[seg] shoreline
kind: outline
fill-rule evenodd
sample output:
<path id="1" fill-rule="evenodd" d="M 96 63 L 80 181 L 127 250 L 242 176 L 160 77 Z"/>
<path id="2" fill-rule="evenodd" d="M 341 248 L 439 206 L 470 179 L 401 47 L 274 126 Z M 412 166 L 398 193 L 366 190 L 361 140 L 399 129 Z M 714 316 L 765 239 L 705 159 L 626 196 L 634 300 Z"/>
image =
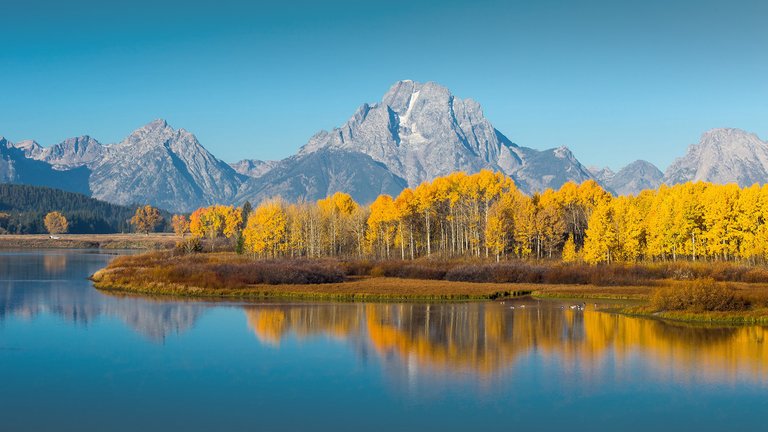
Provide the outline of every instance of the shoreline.
<path id="1" fill-rule="evenodd" d="M 66 234 L 56 235 L 57 239 L 52 239 L 50 235 L 44 234 L 8 234 L 0 235 L 0 250 L 23 249 L 110 249 L 163 250 L 173 248 L 179 238 L 171 233 L 155 233 L 148 236 L 133 233 L 121 234 Z"/>
<path id="2" fill-rule="evenodd" d="M 551 285 L 537 286 L 533 284 L 504 284 L 459 282 L 377 277 L 337 283 L 306 285 L 291 284 L 281 285 L 256 285 L 248 287 L 226 288 L 206 288 L 176 284 L 157 283 L 137 285 L 117 285 L 100 281 L 98 272 L 90 278 L 97 290 L 108 293 L 145 295 L 182 298 L 262 300 L 271 299 L 354 302 L 358 301 L 377 302 L 453 302 L 486 301 L 529 297 L 551 300 L 598 300 L 647 301 L 647 297 L 639 294 L 578 294 L 560 291 L 556 293 L 540 291 L 544 289 L 562 289 L 563 287 Z M 725 312 L 700 313 L 671 311 L 659 312 L 645 310 L 646 305 L 640 305 L 604 311 L 634 317 L 684 323 L 730 325 L 757 325 L 768 324 L 768 310 L 762 308 L 741 313 Z M 393 290 L 414 284 L 434 288 L 447 286 L 464 292 L 422 294 L 408 294 L 392 292 Z M 621 287 L 632 289 L 641 287 Z M 585 289 L 598 288 L 592 286 Z"/>
<path id="3" fill-rule="evenodd" d="M 649 280 L 645 283 L 630 285 L 606 285 L 571 283 L 492 281 L 448 280 L 430 275 L 428 264 L 423 264 L 419 271 L 397 275 L 381 275 L 376 263 L 366 263 L 367 269 L 354 262 L 326 260 L 307 260 L 257 261 L 229 253 L 196 254 L 176 256 L 165 251 L 117 258 L 91 276 L 95 289 L 106 292 L 211 299 L 292 299 L 338 301 L 398 301 L 415 302 L 434 301 L 447 302 L 484 301 L 517 298 L 525 296 L 544 299 L 602 300 L 635 301 L 639 304 L 618 306 L 613 312 L 634 316 L 671 321 L 730 325 L 751 324 L 768 324 L 768 282 L 717 282 L 730 286 L 737 296 L 749 299 L 747 308 L 714 312 L 697 309 L 664 311 L 650 308 L 650 300 L 656 289 L 663 286 L 685 288 L 687 281 L 673 280 Z"/>
<path id="4" fill-rule="evenodd" d="M 524 297 L 532 294 L 531 287 L 515 287 L 511 290 L 509 284 L 455 282 L 413 279 L 385 278 L 361 278 L 345 282 L 317 284 L 290 284 L 270 285 L 264 284 L 227 288 L 208 288 L 179 284 L 173 284 L 157 282 L 146 284 L 117 283 L 103 280 L 99 270 L 90 279 L 96 289 L 106 292 L 193 298 L 248 299 L 294 299 L 348 301 L 407 301 L 411 302 L 428 301 L 470 301 L 493 300 Z M 428 290 L 423 293 L 403 293 L 402 289 L 416 287 Z"/>

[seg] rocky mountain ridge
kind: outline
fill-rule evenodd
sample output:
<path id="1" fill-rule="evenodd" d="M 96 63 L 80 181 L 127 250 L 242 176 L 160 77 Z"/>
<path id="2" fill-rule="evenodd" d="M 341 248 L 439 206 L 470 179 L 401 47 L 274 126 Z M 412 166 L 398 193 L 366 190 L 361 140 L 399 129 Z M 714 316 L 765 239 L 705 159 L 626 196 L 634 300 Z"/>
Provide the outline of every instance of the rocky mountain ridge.
<path id="1" fill-rule="evenodd" d="M 173 211 L 184 212 L 213 203 L 242 203 L 279 195 L 288 200 L 315 200 L 337 191 L 349 192 L 358 202 L 368 203 L 381 193 L 396 195 L 404 188 L 456 171 L 475 172 L 484 169 L 499 171 L 511 176 L 524 192 L 533 193 L 549 188 L 558 188 L 567 181 L 581 182 L 592 179 L 618 195 L 631 194 L 661 185 L 700 180 L 745 185 L 768 182 L 768 144 L 753 134 L 737 129 L 714 129 L 705 133 L 698 144 L 690 146 L 686 155 L 676 160 L 664 174 L 649 162 L 638 160 L 615 172 L 609 169 L 585 168 L 566 146 L 539 151 L 516 144 L 495 128 L 484 116 L 481 106 L 472 99 L 461 99 L 439 84 L 404 80 L 394 84 L 377 103 L 361 105 L 341 127 L 317 133 L 294 155 L 279 161 L 244 160 L 228 165 L 207 151 L 193 134 L 183 129 L 173 129 L 165 120 L 155 120 L 140 128 L 118 143 L 105 145 L 87 135 L 68 139 L 47 148 L 29 139 L 15 144 L 0 137 L 0 181 L 48 186 L 83 193 L 118 204 L 148 203 Z"/>

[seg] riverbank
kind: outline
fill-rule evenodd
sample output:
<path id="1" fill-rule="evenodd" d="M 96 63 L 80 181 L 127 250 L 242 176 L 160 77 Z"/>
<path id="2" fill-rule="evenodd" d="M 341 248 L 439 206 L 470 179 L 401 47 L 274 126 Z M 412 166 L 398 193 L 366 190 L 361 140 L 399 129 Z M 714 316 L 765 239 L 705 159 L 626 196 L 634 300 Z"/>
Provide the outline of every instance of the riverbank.
<path id="1" fill-rule="evenodd" d="M 148 235 L 129 233 L 125 234 L 62 234 L 52 237 L 48 235 L 38 234 L 16 235 L 0 235 L 0 249 L 126 249 L 161 250 L 173 248 L 179 238 L 170 233 L 155 233 Z"/>
<path id="2" fill-rule="evenodd" d="M 614 312 L 632 316 L 683 322 L 731 325 L 754 324 L 768 324 L 768 283 L 721 282 L 717 285 L 727 286 L 735 298 L 745 299 L 750 306 L 742 310 L 717 311 L 661 310 L 655 309 L 650 302 L 651 297 L 657 288 L 648 286 L 613 287 L 584 285 L 570 286 L 561 285 L 534 289 L 532 293 L 532 297 L 555 299 L 573 299 L 586 300 L 590 299 L 637 300 L 642 303 L 611 310 Z M 669 280 L 664 283 L 663 288 L 680 289 L 691 281 L 683 281 Z"/>
<path id="3" fill-rule="evenodd" d="M 129 293 L 152 295 L 165 295 L 187 297 L 261 299 L 299 299 L 355 301 L 449 301 L 490 300 L 530 295 L 535 287 L 527 285 L 513 287 L 508 284 L 453 282 L 377 277 L 363 277 L 337 283 L 309 284 L 284 284 L 276 285 L 258 284 L 228 288 L 207 288 L 184 284 L 156 282 L 144 283 L 116 282 L 98 271 L 92 278 L 95 288 L 106 292 Z"/>
<path id="4" fill-rule="evenodd" d="M 768 324 L 768 282 L 738 282 L 706 280 L 719 287 L 726 287 L 733 297 L 745 300 L 740 310 L 660 310 L 651 308 L 651 297 L 660 287 L 683 290 L 700 279 L 681 280 L 649 278 L 641 284 L 603 285 L 584 283 L 513 282 L 524 264 L 514 263 L 501 267 L 480 263 L 452 265 L 461 271 L 452 272 L 450 263 L 440 262 L 401 263 L 401 270 L 395 262 L 375 263 L 326 259 L 306 260 L 299 259 L 255 260 L 232 253 L 208 253 L 179 255 L 166 251 L 119 257 L 91 277 L 96 288 L 109 292 L 208 298 L 243 298 L 254 299 L 277 298 L 355 301 L 440 301 L 489 300 L 531 295 L 540 298 L 637 300 L 642 302 L 616 311 L 624 314 L 680 321 L 732 324 Z M 552 273 L 558 275 L 566 273 L 561 265 L 551 264 Z M 475 267 L 483 269 L 485 281 L 479 283 Z M 559 276 L 553 277 L 545 274 L 540 280 L 566 280 Z M 456 275 L 463 277 L 472 276 L 470 280 L 445 280 Z M 618 274 L 623 268 L 606 269 L 606 274 Z M 726 274 L 745 275 L 749 272 L 722 272 Z M 575 272 L 584 271 L 578 267 L 573 267 Z"/>

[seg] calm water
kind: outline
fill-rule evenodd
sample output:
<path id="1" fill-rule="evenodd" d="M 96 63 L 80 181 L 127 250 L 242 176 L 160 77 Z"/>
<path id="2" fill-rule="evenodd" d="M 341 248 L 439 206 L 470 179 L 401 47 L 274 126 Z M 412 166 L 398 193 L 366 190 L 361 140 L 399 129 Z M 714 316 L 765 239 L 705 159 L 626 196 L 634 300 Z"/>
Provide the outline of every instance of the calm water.
<path id="1" fill-rule="evenodd" d="M 111 255 L 80 251 L 0 252 L 0 431 L 133 431 L 140 430 L 229 431 L 252 430 L 563 430 L 764 430 L 768 414 L 768 348 L 765 328 L 693 328 L 595 311 L 592 303 L 582 312 L 569 310 L 568 303 L 527 301 L 477 304 L 356 304 L 204 302 L 107 295 L 96 292 L 85 278 L 111 260 Z"/>

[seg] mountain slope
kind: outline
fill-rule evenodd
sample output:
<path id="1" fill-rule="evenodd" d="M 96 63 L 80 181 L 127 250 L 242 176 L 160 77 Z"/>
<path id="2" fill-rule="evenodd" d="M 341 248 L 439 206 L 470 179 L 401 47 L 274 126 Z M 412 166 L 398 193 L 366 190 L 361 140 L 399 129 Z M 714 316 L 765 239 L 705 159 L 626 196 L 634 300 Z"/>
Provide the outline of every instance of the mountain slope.
<path id="1" fill-rule="evenodd" d="M 228 164 L 238 173 L 248 177 L 258 178 L 268 172 L 277 165 L 278 161 L 264 161 L 253 159 L 246 159 L 233 163 Z"/>
<path id="2" fill-rule="evenodd" d="M 67 169 L 82 166 L 89 166 L 100 162 L 107 154 L 109 147 L 103 146 L 96 140 L 87 135 L 79 137 L 70 138 L 60 143 L 43 149 L 30 157 L 43 161 L 55 166 L 60 169 Z"/>
<path id="3" fill-rule="evenodd" d="M 7 183 L 54 187 L 71 192 L 90 194 L 88 179 L 91 171 L 85 166 L 70 170 L 56 170 L 50 164 L 26 157 L 27 152 L 33 153 L 35 146 L 27 143 L 36 143 L 28 141 L 20 148 L 0 136 L 0 183 Z"/>
<path id="4" fill-rule="evenodd" d="M 90 184 L 94 197 L 121 204 L 148 203 L 175 211 L 190 211 L 198 207 L 215 203 L 232 201 L 244 178 L 228 165 L 217 159 L 202 147 L 194 135 L 182 129 L 174 130 L 163 120 L 156 120 L 135 131 L 121 142 L 112 146 L 104 158 L 94 164 Z"/>
<path id="5" fill-rule="evenodd" d="M 331 131 L 322 131 L 313 136 L 296 157 L 280 163 L 287 164 L 324 149 L 343 150 L 342 157 L 357 153 L 366 155 L 380 163 L 393 175 L 403 179 L 412 187 L 431 179 L 458 171 L 473 173 L 483 169 L 501 171 L 513 177 L 522 190 L 531 192 L 550 187 L 558 187 L 570 180 L 581 182 L 593 178 L 589 171 L 579 163 L 566 147 L 541 151 L 518 146 L 493 127 L 485 117 L 479 104 L 471 99 L 461 99 L 453 96 L 447 88 L 432 82 L 422 83 L 406 80 L 395 83 L 378 104 L 363 104 L 344 125 Z M 322 172 L 304 172 L 305 177 L 323 177 L 329 174 Z M 373 179 L 370 190 L 381 190 L 380 185 Z"/>
<path id="6" fill-rule="evenodd" d="M 716 183 L 736 183 L 742 186 L 768 182 L 768 143 L 761 140 L 754 134 L 739 129 L 723 128 L 709 130 L 703 134 L 699 143 L 689 147 L 685 156 L 677 159 L 666 171 L 664 177 L 664 182 L 668 184 L 682 183 L 688 181 L 706 181 Z"/>
<path id="7" fill-rule="evenodd" d="M 596 169 L 591 171 L 597 180 L 605 187 L 613 193 L 617 195 L 635 195 L 643 190 L 650 189 L 656 189 L 661 185 L 663 178 L 663 174 L 656 166 L 649 162 L 642 160 L 638 160 L 631 163 L 614 173 L 610 168 Z"/>
<path id="8" fill-rule="evenodd" d="M 380 194 L 396 195 L 407 186 L 406 181 L 391 173 L 386 167 L 364 154 L 339 149 L 327 148 L 304 154 L 297 155 L 279 162 L 268 174 L 248 181 L 244 184 L 235 201 L 241 203 L 247 200 L 256 203 L 263 199 L 278 196 L 290 201 L 305 200 L 311 201 L 323 198 L 337 191 L 343 191 L 352 195 L 355 200 L 361 203 L 370 203 Z"/>

